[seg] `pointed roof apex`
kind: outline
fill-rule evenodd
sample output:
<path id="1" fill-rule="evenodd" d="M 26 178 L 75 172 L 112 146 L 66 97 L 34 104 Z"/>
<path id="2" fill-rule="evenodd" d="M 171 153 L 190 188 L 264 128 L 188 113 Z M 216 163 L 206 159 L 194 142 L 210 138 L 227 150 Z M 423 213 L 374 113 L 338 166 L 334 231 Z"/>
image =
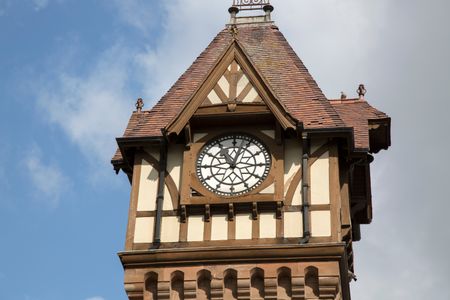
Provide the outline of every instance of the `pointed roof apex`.
<path id="1" fill-rule="evenodd" d="M 228 10 L 231 16 L 230 24 L 243 24 L 266 23 L 271 23 L 271 13 L 274 9 L 269 0 L 233 0 L 233 4 Z M 241 11 L 263 11 L 265 15 L 255 15 L 249 14 L 245 15 L 247 16 L 237 17 L 237 14 Z"/>

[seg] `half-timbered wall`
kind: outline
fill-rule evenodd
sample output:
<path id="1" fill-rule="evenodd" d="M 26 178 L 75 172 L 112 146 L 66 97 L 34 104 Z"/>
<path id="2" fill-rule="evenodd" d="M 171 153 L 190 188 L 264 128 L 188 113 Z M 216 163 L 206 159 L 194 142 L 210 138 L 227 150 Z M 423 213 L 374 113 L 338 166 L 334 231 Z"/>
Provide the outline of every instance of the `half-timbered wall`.
<path id="1" fill-rule="evenodd" d="M 257 210 L 256 217 L 251 209 L 235 211 L 232 217 L 225 211 L 211 211 L 209 217 L 202 209 L 189 213 L 184 221 L 180 217 L 180 193 L 183 180 L 183 157 L 190 148 L 177 144 L 168 144 L 167 169 L 161 228 L 161 242 L 169 247 L 175 243 L 181 242 L 194 245 L 205 242 L 209 245 L 219 244 L 230 241 L 256 243 L 278 239 L 297 239 L 303 236 L 302 192 L 302 170 L 301 166 L 302 148 L 298 138 L 284 139 L 282 160 L 283 172 L 283 203 L 278 216 L 276 209 Z M 312 139 L 309 160 L 309 171 L 310 189 L 309 198 L 310 210 L 311 242 L 338 241 L 340 228 L 339 217 L 341 205 L 337 158 L 337 146 L 326 139 Z M 158 185 L 159 159 L 159 149 L 146 148 L 136 156 L 130 212 L 129 228 L 127 235 L 127 249 L 147 249 L 153 241 L 156 212 L 156 200 Z M 271 139 L 275 139 L 275 130 L 264 129 L 260 132 Z M 194 143 L 209 134 L 201 131 L 194 134 Z M 273 184 L 264 189 L 260 193 L 273 193 Z"/>

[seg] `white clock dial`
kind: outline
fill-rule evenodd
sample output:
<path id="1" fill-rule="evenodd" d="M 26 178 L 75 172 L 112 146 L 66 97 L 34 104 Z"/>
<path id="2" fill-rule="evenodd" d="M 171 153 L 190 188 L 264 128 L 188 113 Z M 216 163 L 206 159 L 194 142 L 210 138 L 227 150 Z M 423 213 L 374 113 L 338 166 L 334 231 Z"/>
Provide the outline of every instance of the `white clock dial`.
<path id="1" fill-rule="evenodd" d="M 246 193 L 254 189 L 262 183 L 266 178 L 270 170 L 271 164 L 271 157 L 266 147 L 256 138 L 246 134 L 228 134 L 213 140 L 206 144 L 199 154 L 196 166 L 198 178 L 207 189 L 221 196 L 238 196 Z"/>

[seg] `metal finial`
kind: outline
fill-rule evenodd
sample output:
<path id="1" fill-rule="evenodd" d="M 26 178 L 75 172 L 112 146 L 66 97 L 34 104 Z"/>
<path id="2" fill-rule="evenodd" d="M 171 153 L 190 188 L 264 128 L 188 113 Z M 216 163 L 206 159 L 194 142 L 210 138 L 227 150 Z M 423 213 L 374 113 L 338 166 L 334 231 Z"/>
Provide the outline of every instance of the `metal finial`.
<path id="1" fill-rule="evenodd" d="M 347 95 L 342 91 L 341 92 L 341 100 L 343 100 L 347 99 Z"/>
<path id="2" fill-rule="evenodd" d="M 360 99 L 364 99 L 364 97 L 367 91 L 365 88 L 364 84 L 360 84 L 357 90 L 357 91 L 359 98 Z"/>
<path id="3" fill-rule="evenodd" d="M 135 105 L 136 107 L 137 112 L 141 112 L 143 107 L 144 107 L 144 102 L 142 98 L 138 98 Z"/>

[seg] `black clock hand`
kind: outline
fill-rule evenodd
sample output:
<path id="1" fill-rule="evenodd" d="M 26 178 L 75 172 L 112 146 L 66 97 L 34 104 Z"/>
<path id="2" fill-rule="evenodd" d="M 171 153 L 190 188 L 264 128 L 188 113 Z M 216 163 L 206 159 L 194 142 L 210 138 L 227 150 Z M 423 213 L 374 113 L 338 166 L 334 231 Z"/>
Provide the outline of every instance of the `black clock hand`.
<path id="1" fill-rule="evenodd" d="M 232 162 L 232 166 L 236 166 L 237 160 L 240 155 L 241 154 L 244 142 L 244 140 L 242 139 L 238 150 L 235 156 L 235 157 Z"/>
<path id="2" fill-rule="evenodd" d="M 220 153 L 225 159 L 228 164 L 233 165 L 233 158 L 229 155 L 228 150 L 229 149 L 222 149 L 221 148 Z"/>

